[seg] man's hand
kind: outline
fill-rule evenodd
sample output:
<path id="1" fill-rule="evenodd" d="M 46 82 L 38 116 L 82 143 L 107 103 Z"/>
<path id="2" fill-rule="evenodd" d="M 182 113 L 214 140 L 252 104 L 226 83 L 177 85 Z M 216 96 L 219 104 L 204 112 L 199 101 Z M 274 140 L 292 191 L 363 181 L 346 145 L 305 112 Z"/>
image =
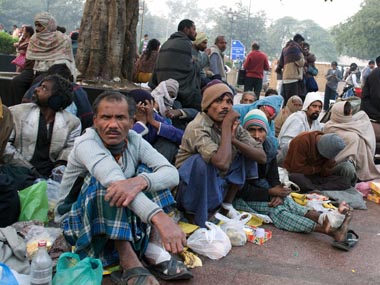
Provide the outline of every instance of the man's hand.
<path id="1" fill-rule="evenodd" d="M 222 126 L 229 126 L 227 127 L 232 128 L 236 121 L 239 122 L 240 114 L 234 110 L 232 108 L 226 115 L 223 121 Z"/>
<path id="2" fill-rule="evenodd" d="M 111 206 L 121 207 L 125 207 L 129 205 L 131 201 L 133 201 L 139 192 L 143 191 L 147 187 L 147 183 L 145 179 L 139 176 L 131 178 L 114 182 L 107 188 L 107 193 L 105 197 L 105 201 L 109 201 Z"/>
<path id="3" fill-rule="evenodd" d="M 276 207 L 283 204 L 283 198 L 276 196 L 275 197 L 271 197 L 269 204 L 269 207 Z"/>
<path id="4" fill-rule="evenodd" d="M 165 113 L 166 117 L 170 118 L 171 119 L 176 118 L 182 116 L 182 112 L 180 110 L 176 109 L 167 109 Z"/>
<path id="5" fill-rule="evenodd" d="M 176 253 L 182 252 L 186 243 L 186 235 L 182 230 L 168 215 L 163 212 L 160 212 L 152 217 L 151 221 L 158 231 L 160 235 L 163 245 L 167 251 L 171 252 L 175 254 Z"/>
<path id="6" fill-rule="evenodd" d="M 136 105 L 135 119 L 136 121 L 140 121 L 144 123 L 145 125 L 147 122 L 147 116 L 146 111 L 144 107 L 144 103 L 140 102 Z"/>
<path id="7" fill-rule="evenodd" d="M 270 188 L 268 192 L 270 196 L 275 197 L 284 197 L 288 196 L 291 192 L 291 189 L 283 186 L 284 185 L 277 185 L 276 187 Z"/>
<path id="8" fill-rule="evenodd" d="M 145 104 L 143 108 L 144 108 L 146 115 L 147 122 L 150 124 L 153 124 L 154 120 L 155 122 L 154 115 L 154 102 L 153 100 L 149 101 L 150 100 L 145 100 Z"/>

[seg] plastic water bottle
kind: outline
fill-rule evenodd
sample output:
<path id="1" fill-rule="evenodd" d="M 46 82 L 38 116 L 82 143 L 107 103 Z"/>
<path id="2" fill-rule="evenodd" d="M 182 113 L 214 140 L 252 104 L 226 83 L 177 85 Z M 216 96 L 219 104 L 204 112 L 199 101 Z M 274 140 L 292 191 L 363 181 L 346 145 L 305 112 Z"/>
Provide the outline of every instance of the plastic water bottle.
<path id="1" fill-rule="evenodd" d="M 47 251 L 46 244 L 47 244 L 45 240 L 40 240 L 38 243 L 38 250 L 32 260 L 31 267 L 31 280 L 30 278 L 31 285 L 52 285 L 52 260 Z"/>

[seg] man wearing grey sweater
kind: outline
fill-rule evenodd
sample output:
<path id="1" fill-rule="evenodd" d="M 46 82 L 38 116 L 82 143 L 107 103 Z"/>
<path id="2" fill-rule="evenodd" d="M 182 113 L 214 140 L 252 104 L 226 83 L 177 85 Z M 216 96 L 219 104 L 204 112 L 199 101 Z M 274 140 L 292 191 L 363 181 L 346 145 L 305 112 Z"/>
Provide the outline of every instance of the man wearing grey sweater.
<path id="1" fill-rule="evenodd" d="M 183 263 L 175 260 L 167 251 L 174 253 L 181 252 L 186 242 L 185 234 L 161 208 L 175 203 L 169 189 L 178 184 L 179 178 L 177 170 L 142 137 L 130 129 L 135 107 L 134 101 L 117 92 L 104 92 L 94 101 L 94 128 L 88 128 L 84 134 L 76 140 L 62 180 L 60 198 L 55 211 L 55 220 L 62 223 L 65 237 L 71 244 L 76 246 L 76 251 L 81 257 L 92 256 L 101 258 L 105 267 L 119 260 L 122 271 L 112 273 L 111 277 L 118 285 L 131 279 L 152 284 L 160 284 L 141 263 L 140 259 L 144 254 L 150 270 L 161 278 L 166 280 L 181 279 L 188 279 L 193 276 Z M 142 165 L 151 170 L 145 172 L 139 171 Z M 156 235 L 155 241 L 149 238 Z M 163 244 L 166 250 L 159 246 Z"/>

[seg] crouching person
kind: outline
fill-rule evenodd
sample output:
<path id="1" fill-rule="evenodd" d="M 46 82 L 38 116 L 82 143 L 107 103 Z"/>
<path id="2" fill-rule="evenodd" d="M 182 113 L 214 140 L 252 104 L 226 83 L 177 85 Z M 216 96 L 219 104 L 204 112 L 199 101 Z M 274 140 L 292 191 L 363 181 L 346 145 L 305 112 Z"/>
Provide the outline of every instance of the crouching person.
<path id="1" fill-rule="evenodd" d="M 129 280 L 137 284 L 160 284 L 142 264 L 140 259 L 144 257 L 152 272 L 164 279 L 188 279 L 193 276 L 183 263 L 170 256 L 168 252 L 177 253 L 181 252 L 186 244 L 185 234 L 161 208 L 174 204 L 174 200 L 168 188 L 178 185 L 179 178 L 177 170 L 142 137 L 130 129 L 136 106 L 133 100 L 117 92 L 104 92 L 94 101 L 94 127 L 88 129 L 76 142 L 68 160 L 68 164 L 61 185 L 61 196 L 56 208 L 56 221 L 61 222 L 66 239 L 74 246 L 76 251 L 82 258 L 89 256 L 100 258 L 105 266 L 119 262 L 122 270 L 114 273 L 110 277 L 118 284 L 127 284 Z M 158 236 L 160 241 L 150 241 L 151 236 Z M 141 165 L 150 171 L 139 171 Z"/>
<path id="2" fill-rule="evenodd" d="M 327 213 L 322 214 L 314 210 L 311 210 L 296 203 L 288 196 L 291 190 L 280 183 L 276 156 L 277 152 L 271 136 L 267 136 L 269 129 L 268 122 L 265 113 L 258 109 L 248 112 L 243 121 L 243 126 L 257 142 L 262 143 L 267 158 L 266 162 L 258 165 L 258 178 L 247 180 L 244 186 L 237 194 L 233 204 L 236 209 L 267 215 L 271 218 L 276 227 L 287 231 L 308 233 L 313 231 L 331 235 L 337 243 L 345 243 L 347 236 L 348 228 L 352 215 L 351 210 L 345 202 L 341 203 L 337 211 L 331 213 Z"/>
<path id="3" fill-rule="evenodd" d="M 244 183 L 245 179 L 257 175 L 255 161 L 264 163 L 266 157 L 261 145 L 250 137 L 248 132 L 243 129 L 239 120 L 240 114 L 232 109 L 233 99 L 231 90 L 227 85 L 218 80 L 214 80 L 209 83 L 204 90 L 201 105 L 202 110 L 186 128 L 176 159 L 176 166 L 179 170 L 180 176 L 180 183 L 178 187 L 176 200 L 178 209 L 184 212 L 191 222 L 203 227 L 208 219 L 213 214 L 222 206 L 224 215 L 232 216 L 236 215 L 231 203 L 236 193 Z"/>

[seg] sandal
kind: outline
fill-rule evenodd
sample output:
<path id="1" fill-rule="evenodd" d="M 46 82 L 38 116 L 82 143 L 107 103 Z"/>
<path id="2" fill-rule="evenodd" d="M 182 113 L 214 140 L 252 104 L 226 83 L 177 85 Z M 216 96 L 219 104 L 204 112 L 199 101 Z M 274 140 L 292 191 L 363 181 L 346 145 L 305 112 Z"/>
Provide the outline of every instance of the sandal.
<path id="1" fill-rule="evenodd" d="M 188 269 L 185 264 L 181 261 L 180 261 L 173 257 L 171 257 L 171 259 L 167 261 L 162 262 L 158 264 L 149 265 L 148 267 L 151 272 L 156 276 L 164 280 L 185 280 L 193 278 L 193 274 Z"/>
<path id="2" fill-rule="evenodd" d="M 146 282 L 147 277 L 152 276 L 154 279 L 154 277 L 146 268 L 142 267 L 136 267 L 127 270 L 121 271 L 116 271 L 111 273 L 111 279 L 115 284 L 122 285 L 140 285 L 148 283 Z M 132 278 L 136 278 L 134 283 L 132 284 L 128 284 L 128 281 Z M 156 279 L 157 285 L 159 285 L 159 283 Z"/>
<path id="3" fill-rule="evenodd" d="M 334 241 L 332 244 L 333 247 L 346 251 L 348 251 L 355 246 L 359 239 L 359 237 L 357 233 L 352 230 L 349 230 L 347 231 L 346 240 L 342 241 Z"/>

